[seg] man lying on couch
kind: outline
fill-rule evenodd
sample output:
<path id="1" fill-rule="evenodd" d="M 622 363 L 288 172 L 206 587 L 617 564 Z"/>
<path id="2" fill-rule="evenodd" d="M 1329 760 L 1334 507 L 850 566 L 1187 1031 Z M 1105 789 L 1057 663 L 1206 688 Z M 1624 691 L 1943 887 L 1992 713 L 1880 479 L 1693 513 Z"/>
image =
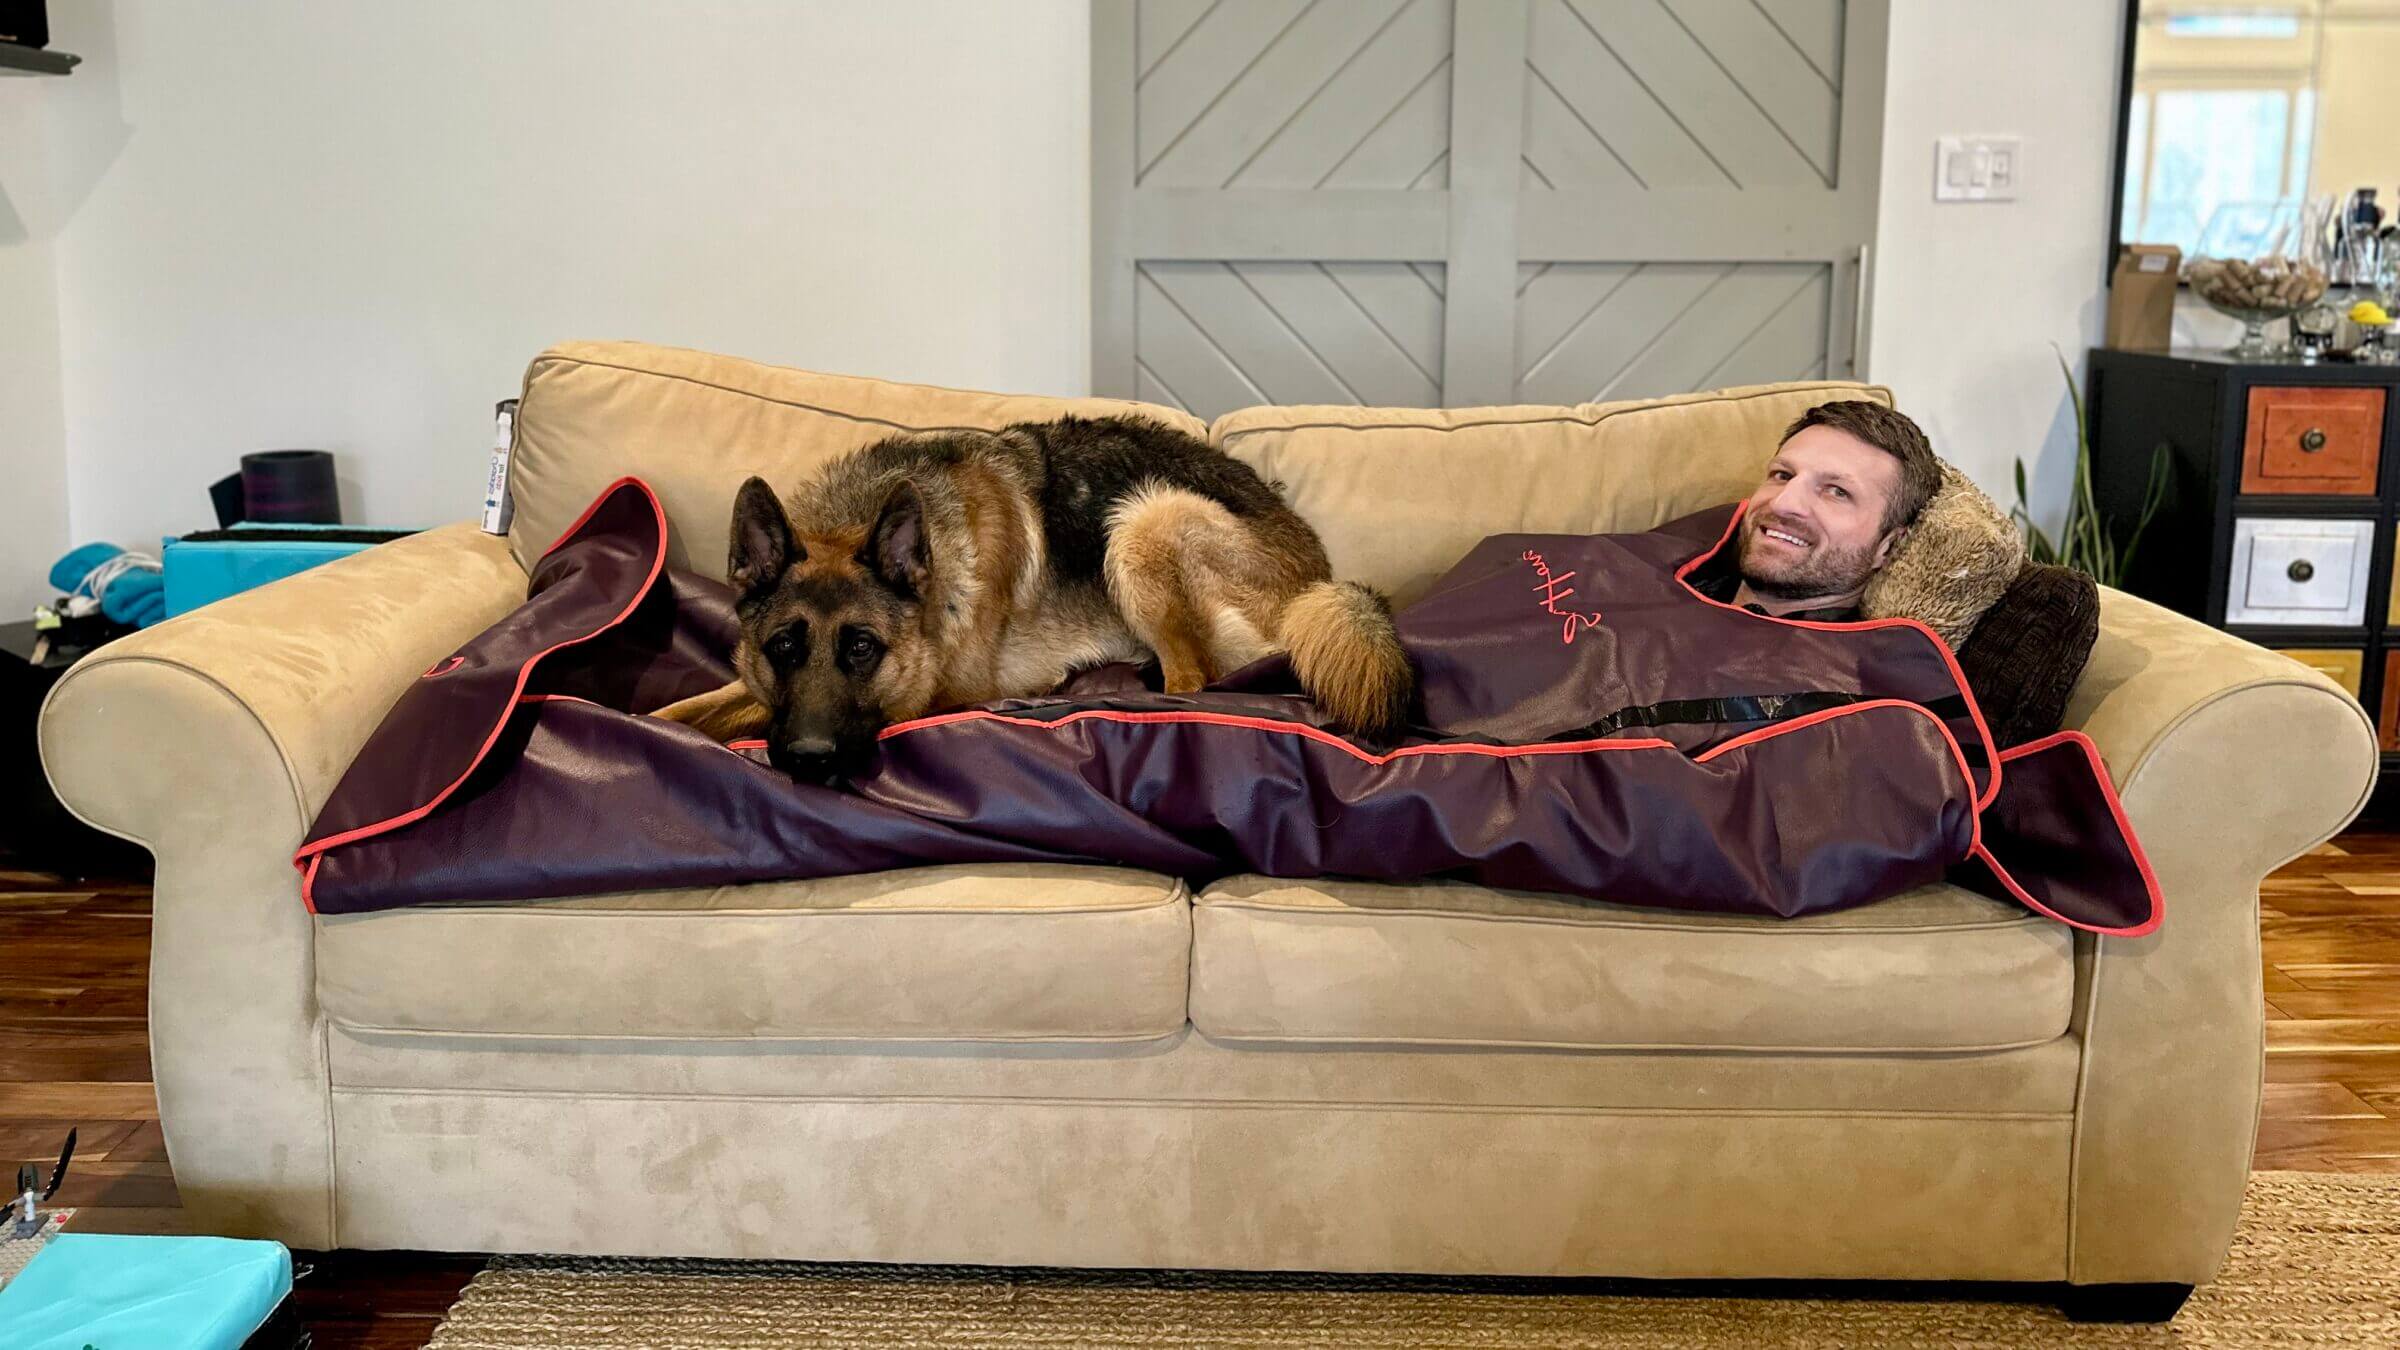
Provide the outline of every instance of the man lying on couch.
<path id="1" fill-rule="evenodd" d="M 1793 424 L 1748 503 L 1737 547 L 1721 551 L 1689 579 L 1703 595 L 1774 617 L 1821 622 L 1845 622 L 1859 619 L 1861 599 L 1872 576 L 1886 565 L 1942 482 L 1942 470 L 1923 431 L 1908 416 L 1876 402 L 1842 401 L 1813 407 Z"/>

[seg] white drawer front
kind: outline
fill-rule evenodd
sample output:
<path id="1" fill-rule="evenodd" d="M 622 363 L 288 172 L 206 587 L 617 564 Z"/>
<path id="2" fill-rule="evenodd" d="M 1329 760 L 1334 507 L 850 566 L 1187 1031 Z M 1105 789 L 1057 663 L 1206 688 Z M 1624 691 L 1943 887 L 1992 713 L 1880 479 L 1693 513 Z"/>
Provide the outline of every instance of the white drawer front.
<path id="1" fill-rule="evenodd" d="M 2374 524 L 2372 520 L 2240 518 L 2236 523 L 2225 618 L 2226 623 L 2340 626 L 2363 624 Z"/>

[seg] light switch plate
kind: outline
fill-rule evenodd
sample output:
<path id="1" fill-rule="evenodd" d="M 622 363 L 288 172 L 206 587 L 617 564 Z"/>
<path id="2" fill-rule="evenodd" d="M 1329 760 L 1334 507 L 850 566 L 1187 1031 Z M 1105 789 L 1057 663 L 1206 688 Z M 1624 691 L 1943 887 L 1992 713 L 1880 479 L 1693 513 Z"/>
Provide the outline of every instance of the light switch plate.
<path id="1" fill-rule="evenodd" d="M 1941 201 L 2006 201 L 2016 199 L 2024 170 L 2022 138 L 2015 136 L 1941 137 L 1937 142 L 1935 198 Z"/>

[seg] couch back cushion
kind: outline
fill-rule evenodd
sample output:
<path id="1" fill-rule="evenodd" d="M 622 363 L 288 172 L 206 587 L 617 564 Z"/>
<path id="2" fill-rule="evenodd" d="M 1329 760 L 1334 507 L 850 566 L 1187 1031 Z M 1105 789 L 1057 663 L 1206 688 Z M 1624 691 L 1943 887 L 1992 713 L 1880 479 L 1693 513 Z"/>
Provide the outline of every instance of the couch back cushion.
<path id="1" fill-rule="evenodd" d="M 1824 381 L 1744 387 L 1633 402 L 1431 410 L 1326 406 L 1257 407 L 1225 414 L 1210 429 L 1213 442 L 1282 485 L 1287 499 L 1322 535 L 1337 575 L 1379 586 L 1403 604 L 1415 598 L 1482 538 L 1497 533 L 1599 533 L 1643 530 L 1697 510 L 1746 497 L 1756 486 L 1786 427 L 1808 407 L 1848 398 L 1892 403 L 1889 389 L 1849 382 Z"/>
<path id="2" fill-rule="evenodd" d="M 1147 415 L 1203 437 L 1207 426 L 1180 410 L 1127 401 L 999 395 L 800 371 L 698 352 L 626 342 L 572 342 L 545 351 L 527 368 L 516 425 L 509 480 L 516 508 L 509 539 L 516 560 L 527 567 L 568 528 L 606 485 L 628 474 L 643 477 L 659 495 L 670 522 L 669 564 L 723 578 L 732 505 L 741 481 L 755 473 L 785 491 L 830 457 L 898 432 L 1002 426 L 1063 416 Z"/>

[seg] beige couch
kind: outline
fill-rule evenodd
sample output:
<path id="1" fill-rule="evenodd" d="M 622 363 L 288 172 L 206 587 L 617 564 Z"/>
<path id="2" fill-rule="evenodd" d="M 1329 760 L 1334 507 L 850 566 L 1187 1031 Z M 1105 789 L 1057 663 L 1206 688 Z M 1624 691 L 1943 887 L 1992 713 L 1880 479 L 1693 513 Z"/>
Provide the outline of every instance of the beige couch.
<path id="1" fill-rule="evenodd" d="M 822 376 L 631 344 L 569 344 L 528 370 L 513 469 L 517 524 L 506 541 L 454 524 L 240 596 L 107 647 L 57 684 L 40 731 L 58 792 L 84 818 L 158 855 L 151 1023 L 163 1125 L 186 1206 L 204 1228 L 300 1245 L 902 1261 L 1650 1276 L 1849 1277 L 2188 1284 L 2208 1280 L 2227 1252 L 2250 1156 L 2262 1078 L 2258 882 L 2354 815 L 2377 766 L 2361 709 L 2320 674 L 2132 598 L 2106 593 L 2102 634 L 2070 715 L 2101 747 L 2166 891 L 2164 929 L 2146 939 L 2095 939 L 1947 886 L 1851 912 L 1786 922 L 1651 912 L 1453 883 L 1179 879 L 1099 866 L 942 867 L 824 881 L 311 919 L 288 857 L 354 751 L 406 683 L 521 600 L 526 564 L 614 477 L 645 475 L 672 516 L 675 563 L 721 574 L 730 496 L 749 471 L 788 482 L 824 456 L 900 428 L 981 425 L 1138 405 L 992 396 Z M 1633 530 L 1747 491 L 1784 424 L 1810 403 L 1886 391 L 1817 382 L 1629 404 L 1450 411 L 1261 407 L 1203 423 L 1144 406 L 1258 466 L 1322 529 L 1338 569 L 1408 597 L 1487 532 Z"/>

